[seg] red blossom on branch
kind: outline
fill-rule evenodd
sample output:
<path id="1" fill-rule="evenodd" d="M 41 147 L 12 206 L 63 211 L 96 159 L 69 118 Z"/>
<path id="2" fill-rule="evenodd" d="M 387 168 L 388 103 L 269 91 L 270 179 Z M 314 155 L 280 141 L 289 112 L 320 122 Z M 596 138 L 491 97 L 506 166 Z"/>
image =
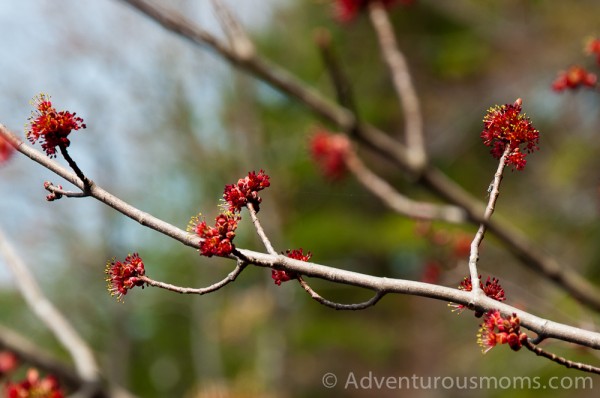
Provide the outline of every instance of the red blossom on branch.
<path id="1" fill-rule="evenodd" d="M 595 87 L 597 82 L 597 75 L 587 71 L 585 68 L 575 65 L 568 68 L 567 71 L 561 71 L 555 80 L 552 85 L 553 90 L 559 92 L 569 89 L 573 90 L 582 87 Z"/>
<path id="2" fill-rule="evenodd" d="M 70 144 L 68 137 L 72 130 L 78 130 L 82 128 L 86 128 L 82 118 L 76 117 L 76 113 L 71 113 L 67 111 L 58 111 L 53 107 L 49 96 L 40 93 L 32 102 L 36 109 L 30 118 L 30 125 L 29 130 L 25 133 L 28 139 L 33 145 L 36 141 L 40 140 L 43 149 L 49 157 L 56 157 L 56 146 L 68 147 Z"/>
<path id="3" fill-rule="evenodd" d="M 498 310 L 490 310 L 485 314 L 483 322 L 480 326 L 477 343 L 482 347 L 484 354 L 498 344 L 508 344 L 512 350 L 517 351 L 522 347 L 523 342 L 527 339 L 527 334 L 520 332 L 520 319 L 514 314 L 507 318 L 503 317 Z"/>
<path id="4" fill-rule="evenodd" d="M 112 260 L 107 262 L 105 269 L 107 285 L 108 290 L 112 296 L 117 296 L 117 301 L 122 301 L 123 297 L 127 294 L 128 290 L 132 289 L 136 286 L 142 286 L 143 288 L 144 283 L 139 277 L 145 275 L 144 263 L 137 253 L 134 253 L 127 256 L 123 262 Z"/>
<path id="5" fill-rule="evenodd" d="M 215 256 L 226 256 L 232 253 L 235 247 L 232 242 L 235 237 L 235 232 L 238 222 L 241 218 L 230 213 L 224 213 L 218 215 L 215 220 L 215 226 L 213 227 L 206 224 L 205 220 L 199 221 L 199 217 L 192 218 L 188 230 L 191 230 L 204 240 L 200 243 L 200 254 L 209 257 Z"/>
<path id="6" fill-rule="evenodd" d="M 8 161 L 12 155 L 14 151 L 13 147 L 4 137 L 0 136 L 0 165 L 2 165 Z"/>
<path id="7" fill-rule="evenodd" d="M 365 9 L 372 0 L 336 0 L 334 6 L 334 14 L 336 18 L 342 22 L 348 22 L 352 20 L 361 12 Z M 379 0 L 388 9 L 399 3 L 405 5 L 411 5 L 415 0 Z"/>
<path id="8" fill-rule="evenodd" d="M 325 176 L 332 180 L 339 180 L 344 177 L 347 171 L 346 158 L 350 153 L 351 149 L 351 144 L 347 137 L 342 134 L 332 134 L 324 130 L 320 130 L 313 135 L 309 143 L 311 155 L 313 159 L 319 166 Z"/>
<path id="9" fill-rule="evenodd" d="M 526 115 L 521 113 L 522 109 L 522 99 L 517 99 L 514 104 L 507 104 L 490 108 L 484 118 L 484 129 L 481 133 L 481 137 L 485 145 L 493 147 L 490 152 L 496 159 L 500 159 L 508 144 L 511 150 L 506 159 L 506 164 L 511 165 L 518 170 L 522 170 L 526 164 L 526 155 L 522 150 L 523 148 L 528 154 L 538 149 L 539 131 L 534 128 L 530 120 Z"/>
<path id="10" fill-rule="evenodd" d="M 27 373 L 26 377 L 23 381 L 16 383 L 8 382 L 5 387 L 6 391 L 6 397 L 11 398 L 63 398 L 65 395 L 60 386 L 57 380 L 54 376 L 50 375 L 40 379 L 39 372 L 35 369 L 29 369 Z"/>
<path id="11" fill-rule="evenodd" d="M 258 174 L 253 171 L 249 173 L 247 177 L 238 180 L 237 184 L 226 185 L 223 194 L 223 199 L 227 202 L 229 211 L 232 212 L 240 212 L 243 207 L 250 202 L 258 213 L 262 198 L 258 195 L 258 191 L 262 190 L 270 186 L 269 176 L 261 169 Z"/>
<path id="12" fill-rule="evenodd" d="M 500 284 L 498 279 L 494 277 L 492 279 L 489 275 L 484 285 L 482 282 L 480 274 L 479 279 L 479 284 L 485 295 L 493 299 L 501 302 L 506 300 L 505 294 L 504 290 Z M 471 278 L 468 276 L 463 279 L 458 287 L 459 290 L 468 291 L 472 291 L 472 285 Z M 450 306 L 454 307 L 453 311 L 457 311 L 460 313 L 467 307 L 462 304 L 457 304 L 451 303 Z M 475 315 L 477 317 L 481 317 L 483 313 L 476 310 Z"/>
<path id="13" fill-rule="evenodd" d="M 279 285 L 283 282 L 298 278 L 295 273 L 282 270 L 272 270 L 272 278 L 275 284 Z M 292 250 L 287 250 L 284 254 L 288 257 L 294 259 L 307 262 L 312 257 L 312 253 L 310 251 L 304 254 L 302 248 L 298 249 Z"/>

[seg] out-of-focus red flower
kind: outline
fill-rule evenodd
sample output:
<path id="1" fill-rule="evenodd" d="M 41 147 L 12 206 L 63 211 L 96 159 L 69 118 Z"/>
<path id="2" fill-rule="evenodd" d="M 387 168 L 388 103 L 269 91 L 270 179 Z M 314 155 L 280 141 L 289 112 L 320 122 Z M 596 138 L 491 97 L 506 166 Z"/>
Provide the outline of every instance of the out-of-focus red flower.
<path id="1" fill-rule="evenodd" d="M 585 48 L 586 53 L 591 55 L 595 55 L 597 63 L 600 64 L 600 38 L 589 38 L 587 42 Z"/>
<path id="2" fill-rule="evenodd" d="M 19 365 L 19 361 L 15 353 L 11 351 L 0 351 L 0 377 L 16 369 Z"/>
<path id="3" fill-rule="evenodd" d="M 123 262 L 112 260 L 107 262 L 105 269 L 107 285 L 108 290 L 112 296 L 116 296 L 118 301 L 122 301 L 127 292 L 137 286 L 142 286 L 143 288 L 144 283 L 139 277 L 145 275 L 144 263 L 137 253 L 134 253 L 127 256 Z"/>
<path id="4" fill-rule="evenodd" d="M 595 87 L 597 82 L 597 75 L 588 71 L 584 68 L 578 65 L 574 65 L 569 67 L 566 71 L 561 71 L 552 85 L 553 90 L 559 92 L 569 89 L 573 90 L 582 87 Z"/>
<path id="5" fill-rule="evenodd" d="M 14 151 L 14 148 L 4 137 L 0 136 L 0 166 L 6 163 L 11 157 Z"/>
<path id="6" fill-rule="evenodd" d="M 30 126 L 26 134 L 27 138 L 33 144 L 40 139 L 43 149 L 49 157 L 56 157 L 56 147 L 61 146 L 68 147 L 70 144 L 68 137 L 71 131 L 86 128 L 82 118 L 76 117 L 76 113 L 71 113 L 67 111 L 58 111 L 53 107 L 49 96 L 40 93 L 32 102 L 36 109 L 30 118 Z"/>
<path id="7" fill-rule="evenodd" d="M 522 111 L 522 99 L 517 99 L 514 104 L 507 104 L 490 108 L 484 118 L 484 129 L 481 133 L 481 137 L 485 145 L 493 147 L 490 152 L 496 159 L 500 159 L 508 145 L 511 150 L 506 159 L 506 164 L 511 165 L 518 170 L 522 170 L 526 164 L 525 155 L 522 151 L 523 148 L 528 154 L 538 149 L 539 131 L 534 128 L 530 120 Z"/>
<path id="8" fill-rule="evenodd" d="M 16 383 L 10 382 L 6 383 L 6 397 L 11 398 L 63 398 L 65 395 L 60 386 L 57 379 L 53 376 L 49 375 L 43 378 L 39 378 L 39 372 L 35 369 L 29 369 L 24 380 Z"/>
<path id="9" fill-rule="evenodd" d="M 332 134 L 324 130 L 318 130 L 312 137 L 309 144 L 312 157 L 319 166 L 325 176 L 332 180 L 338 180 L 344 177 L 347 171 L 346 158 L 350 153 L 351 149 L 351 144 L 347 137 L 342 134 Z"/>

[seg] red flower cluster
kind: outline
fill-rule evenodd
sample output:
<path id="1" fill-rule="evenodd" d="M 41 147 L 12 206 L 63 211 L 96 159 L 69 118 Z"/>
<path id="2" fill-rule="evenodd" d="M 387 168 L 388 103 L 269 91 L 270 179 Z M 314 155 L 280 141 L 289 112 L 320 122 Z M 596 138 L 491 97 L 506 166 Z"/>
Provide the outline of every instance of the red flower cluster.
<path id="1" fill-rule="evenodd" d="M 143 262 L 138 253 L 134 253 L 127 256 L 123 262 L 113 260 L 108 262 L 105 269 L 105 273 L 108 275 L 106 279 L 108 291 L 110 292 L 111 296 L 117 296 L 117 300 L 121 301 L 128 291 L 136 286 L 142 286 L 143 288 L 144 283 L 139 277 L 145 275 L 145 270 Z"/>
<path id="2" fill-rule="evenodd" d="M 490 310 L 485 314 L 484 321 L 480 326 L 478 337 L 478 343 L 482 348 L 483 352 L 485 353 L 498 344 L 508 344 L 513 351 L 518 351 L 522 346 L 523 342 L 527 339 L 527 334 L 520 332 L 520 320 L 514 313 L 508 318 L 503 317 L 498 310 Z"/>
<path id="3" fill-rule="evenodd" d="M 362 11 L 366 8 L 371 0 L 336 0 L 334 7 L 334 12 L 337 19 L 343 22 L 347 22 L 352 20 Z M 380 0 L 386 8 L 391 8 L 394 4 L 400 3 L 404 5 L 408 5 L 412 4 L 414 0 Z"/>
<path id="4" fill-rule="evenodd" d="M 497 278 L 490 278 L 489 275 L 484 285 L 481 281 L 481 274 L 479 280 L 480 287 L 483 291 L 485 295 L 497 301 L 502 301 L 506 300 L 505 293 Z M 458 287 L 459 290 L 472 291 L 472 285 L 471 278 L 468 276 L 463 279 Z M 453 303 L 449 305 L 456 308 L 452 311 L 462 312 L 466 307 L 465 305 L 461 304 L 455 304 Z M 483 313 L 476 310 L 475 315 L 477 317 L 481 317 Z"/>
<path id="5" fill-rule="evenodd" d="M 68 137 L 72 130 L 78 130 L 82 128 L 86 128 L 82 118 L 76 117 L 76 113 L 71 113 L 67 111 L 58 111 L 53 107 L 49 97 L 44 94 L 40 94 L 31 103 L 35 105 L 36 110 L 30 118 L 30 127 L 26 134 L 29 140 L 33 145 L 38 139 L 42 142 L 42 147 L 48 156 L 52 157 L 56 157 L 56 146 L 68 147 L 70 144 Z"/>
<path id="6" fill-rule="evenodd" d="M 588 71 L 580 66 L 576 65 L 571 67 L 566 71 L 561 71 L 552 85 L 552 90 L 559 92 L 569 89 L 576 89 L 580 87 L 595 87 L 597 82 L 597 75 Z"/>
<path id="7" fill-rule="evenodd" d="M 240 217 L 233 216 L 233 213 L 219 214 L 216 218 L 214 227 L 208 226 L 204 220 L 200 222 L 198 217 L 193 217 L 189 227 L 203 240 L 200 245 L 200 253 L 205 256 L 210 257 L 214 255 L 219 256 L 226 256 L 233 252 L 234 246 L 232 242 L 235 236 L 235 232 Z"/>
<path id="8" fill-rule="evenodd" d="M 497 160 L 501 157 L 508 145 L 511 150 L 506 160 L 506 165 L 510 164 L 518 170 L 522 170 L 526 164 L 525 153 L 521 152 L 520 146 L 523 145 L 525 150 L 530 153 L 538 149 L 537 145 L 539 138 L 539 131 L 534 128 L 530 120 L 525 114 L 521 114 L 522 108 L 522 99 L 517 99 L 514 104 L 507 104 L 490 108 L 484 118 L 484 129 L 481 133 L 481 138 L 486 146 L 492 146 L 491 153 Z"/>
<path id="9" fill-rule="evenodd" d="M 347 169 L 345 160 L 351 150 L 351 146 L 350 142 L 346 136 L 341 134 L 331 134 L 325 130 L 320 130 L 311 138 L 310 145 L 310 149 L 313 160 L 318 164 L 326 177 L 332 180 L 338 180 L 345 176 Z"/>
<path id="10" fill-rule="evenodd" d="M 258 195 L 258 191 L 259 191 L 270 186 L 269 176 L 261 169 L 257 175 L 254 171 L 248 173 L 247 177 L 238 180 L 237 184 L 226 185 L 224 191 L 223 196 L 224 200 L 228 203 L 230 212 L 240 212 L 242 208 L 248 203 L 252 203 L 254 208 L 258 213 L 259 209 L 259 205 L 262 200 Z"/>
<path id="11" fill-rule="evenodd" d="M 52 398 L 63 398 L 65 395 L 60 386 L 57 380 L 54 376 L 50 375 L 40 379 L 38 370 L 33 369 L 29 369 L 26 376 L 25 380 L 18 383 L 14 383 L 8 382 L 6 386 L 6 397 L 11 398 L 31 398 L 35 397 Z"/>
<path id="12" fill-rule="evenodd" d="M 590 38 L 586 44 L 585 49 L 586 53 L 590 55 L 596 55 L 596 60 L 599 65 L 600 63 L 600 38 Z"/>
<path id="13" fill-rule="evenodd" d="M 0 165 L 1 165 L 7 162 L 10 158 L 11 157 L 14 150 L 13 146 L 4 138 L 0 135 Z"/>
<path id="14" fill-rule="evenodd" d="M 272 278 L 277 285 L 281 285 L 282 282 L 286 282 L 297 277 L 294 273 L 286 271 L 280 270 L 272 270 Z M 312 254 L 309 250 L 305 255 L 302 248 L 294 250 L 288 250 L 284 253 L 287 257 L 298 260 L 308 262 L 312 256 Z"/>

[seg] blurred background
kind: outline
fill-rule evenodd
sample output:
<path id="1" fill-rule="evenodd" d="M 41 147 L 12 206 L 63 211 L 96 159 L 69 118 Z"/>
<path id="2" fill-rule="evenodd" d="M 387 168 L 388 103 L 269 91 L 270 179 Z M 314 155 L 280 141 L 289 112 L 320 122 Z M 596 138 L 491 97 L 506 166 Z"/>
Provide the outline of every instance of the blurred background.
<path id="1" fill-rule="evenodd" d="M 133 205 L 183 229 L 198 211 L 213 219 L 225 184 L 231 184 L 251 170 L 266 169 L 273 185 L 262 194 L 261 220 L 277 251 L 301 247 L 312 252 L 314 262 L 374 275 L 428 281 L 455 287 L 467 273 L 467 255 L 459 248 L 471 239 L 475 227 L 417 223 L 391 212 L 351 178 L 335 183 L 326 181 L 309 159 L 307 141 L 317 125 L 327 126 L 302 106 L 248 75 L 238 72 L 219 57 L 167 31 L 122 2 L 114 0 L 0 1 L 0 122 L 20 135 L 32 109 L 28 101 L 41 91 L 50 95 L 58 109 L 67 109 L 84 118 L 88 128 L 74 133 L 70 152 L 87 175 L 104 188 Z M 339 312 L 319 305 L 293 282 L 275 286 L 267 269 L 249 267 L 234 284 L 207 296 L 184 296 L 153 288 L 130 291 L 122 305 L 108 295 L 104 278 L 105 261 L 139 251 L 151 278 L 183 286 L 201 287 L 223 278 L 235 265 L 230 261 L 200 257 L 197 252 L 133 222 L 90 198 L 45 202 L 44 180 L 68 184 L 17 153 L 0 171 L 0 226 L 33 270 L 47 295 L 64 313 L 94 349 L 107 380 L 143 397 L 390 397 L 402 394 L 396 390 L 325 389 L 320 380 L 325 373 L 383 376 L 498 376 L 564 377 L 587 376 L 523 351 L 516 353 L 501 345 L 483 356 L 475 341 L 479 322 L 471 313 L 453 314 L 445 303 L 416 297 L 388 296 L 376 306 L 360 312 Z M 520 227 L 539 247 L 599 285 L 600 267 L 598 93 L 590 90 L 554 94 L 550 87 L 558 72 L 576 63 L 597 71 L 594 59 L 582 52 L 586 38 L 598 34 L 600 3 L 593 1 L 550 2 L 513 0 L 500 2 L 417 0 L 411 7 L 396 6 L 391 13 L 400 45 L 406 55 L 422 105 L 428 150 L 433 163 L 483 201 L 497 164 L 479 138 L 486 109 L 522 98 L 525 111 L 541 133 L 540 150 L 532 155 L 524 172 L 506 172 L 496 214 Z M 327 0 L 228 0 L 262 53 L 334 99 L 334 93 L 313 38 L 317 28 L 328 28 L 341 63 L 352 82 L 360 116 L 396 136 L 402 133 L 403 118 L 368 17 L 362 16 L 344 25 L 332 18 L 332 5 Z M 599 315 L 581 306 L 553 284 L 520 264 L 488 235 L 481 252 L 480 273 L 500 278 L 509 303 L 552 320 L 596 330 Z M 68 354 L 27 308 L 0 258 L 0 324 L 7 325 L 67 362 Z M 365 150 L 358 150 L 370 166 L 412 199 L 435 200 L 425 190 L 410 183 L 402 172 Z M 178 0 L 160 3 L 178 11 L 223 38 L 209 1 Z M 369 291 L 310 280 L 311 285 L 327 299 L 357 303 L 370 297 Z M 410 390 L 411 397 L 497 397 L 507 393 L 503 389 L 461 390 Z M 545 347 L 568 358 L 599 364 L 598 352 L 553 342 Z M 246 215 L 235 243 L 239 247 L 264 250 Z M 551 392 L 556 397 L 596 397 L 600 379 L 594 389 L 561 389 Z M 510 396 L 539 396 L 540 390 L 517 389 Z"/>

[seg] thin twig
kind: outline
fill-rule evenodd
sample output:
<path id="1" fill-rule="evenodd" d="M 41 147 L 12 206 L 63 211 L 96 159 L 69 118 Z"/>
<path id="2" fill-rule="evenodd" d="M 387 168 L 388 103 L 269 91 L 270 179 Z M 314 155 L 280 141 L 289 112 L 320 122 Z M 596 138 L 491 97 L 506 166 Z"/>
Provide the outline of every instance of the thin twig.
<path id="1" fill-rule="evenodd" d="M 477 268 L 477 264 L 479 257 L 479 247 L 485 235 L 488 223 L 494 211 L 496 202 L 499 195 L 499 187 L 503 177 L 503 173 L 506 162 L 506 158 L 511 150 L 510 145 L 506 145 L 505 151 L 500 158 L 496 173 L 495 173 L 491 191 L 489 193 L 489 200 L 483 216 L 483 221 L 480 225 L 478 230 L 471 244 L 469 262 L 469 269 L 472 287 L 472 294 L 475 296 L 481 293 L 480 280 Z"/>
<path id="2" fill-rule="evenodd" d="M 272 255 L 276 256 L 277 254 L 260 223 L 253 205 L 252 203 L 247 203 L 246 206 L 249 211 L 251 218 L 257 233 L 264 245 L 268 253 Z"/>
<path id="3" fill-rule="evenodd" d="M 321 296 L 309 286 L 307 282 L 300 276 L 296 279 L 298 279 L 299 283 L 304 290 L 316 301 L 325 306 L 332 308 L 336 310 L 361 310 L 375 305 L 379 300 L 385 296 L 385 292 L 377 291 L 374 297 L 365 302 L 353 304 L 345 304 L 331 301 L 326 299 Z"/>
<path id="4" fill-rule="evenodd" d="M 231 259 L 242 259 L 250 264 L 271 269 L 281 269 L 299 275 L 304 275 L 342 284 L 365 288 L 376 292 L 413 295 L 470 306 L 483 313 L 495 308 L 506 316 L 517 314 L 521 320 L 521 325 L 540 335 L 578 344 L 600 350 L 600 333 L 589 331 L 542 318 L 484 296 L 478 297 L 474 302 L 470 292 L 422 282 L 373 276 L 289 258 L 283 255 L 273 255 L 237 248 Z M 91 187 L 90 196 L 102 202 L 141 224 L 191 247 L 199 249 L 201 241 L 198 237 L 140 210 L 107 192 L 96 184 Z M 7 139 L 18 151 L 82 189 L 82 183 L 76 175 L 34 148 L 31 148 L 0 124 L 0 135 Z"/>
<path id="5" fill-rule="evenodd" d="M 201 288 L 196 288 L 182 287 L 154 280 L 146 276 L 140 276 L 139 278 L 147 284 L 156 287 L 183 294 L 189 294 L 204 295 L 218 290 L 232 282 L 234 282 L 248 264 L 244 261 L 240 260 L 233 271 L 228 274 L 225 278 L 207 287 Z"/>
<path id="6" fill-rule="evenodd" d="M 484 205 L 438 169 L 434 167 L 421 168 L 421 165 L 415 164 L 404 145 L 373 126 L 365 123 L 358 124 L 356 116 L 349 110 L 337 105 L 281 67 L 255 55 L 248 59 L 242 59 L 216 38 L 198 27 L 190 20 L 179 13 L 161 8 L 143 0 L 121 0 L 143 13 L 167 29 L 200 46 L 208 47 L 233 65 L 247 72 L 305 105 L 314 113 L 336 125 L 343 131 L 357 131 L 356 140 L 415 177 L 415 181 L 450 203 L 465 209 L 471 222 L 477 225 L 481 223 Z M 600 312 L 600 292 L 595 286 L 568 267 L 560 264 L 533 244 L 527 236 L 510 224 L 500 222 L 496 219 L 488 222 L 488 228 L 511 253 L 525 265 L 540 273 L 569 293 L 572 297 Z"/>
<path id="7" fill-rule="evenodd" d="M 567 359 L 563 357 L 557 356 L 556 354 L 548 352 L 537 346 L 527 339 L 523 344 L 526 348 L 535 353 L 536 355 L 544 357 L 550 360 L 568 368 L 573 368 L 582 371 L 591 373 L 600 374 L 600 367 L 596 367 L 591 365 L 579 362 L 572 361 Z"/>
<path id="8" fill-rule="evenodd" d="M 403 195 L 395 189 L 387 182 L 367 168 L 355 153 L 350 153 L 345 158 L 345 163 L 348 168 L 362 185 L 386 204 L 391 209 L 398 213 L 412 218 L 426 220 L 440 220 L 452 223 L 463 223 L 467 221 L 467 216 L 465 211 L 459 207 L 448 205 L 438 205 L 431 203 L 415 201 Z"/>
<path id="9" fill-rule="evenodd" d="M 91 185 L 91 181 L 86 177 L 77 164 L 72 158 L 68 152 L 67 147 L 61 143 L 59 146 L 61 153 L 71 168 L 82 182 L 83 186 L 82 191 L 87 194 L 89 192 Z"/>
<path id="10" fill-rule="evenodd" d="M 315 34 L 315 41 L 320 51 L 321 57 L 328 72 L 336 93 L 338 103 L 352 112 L 355 116 L 356 126 L 350 129 L 351 136 L 359 134 L 356 130 L 359 123 L 359 119 L 356 105 L 350 82 L 341 67 L 340 63 L 332 45 L 331 34 L 324 28 L 319 28 Z"/>
<path id="11" fill-rule="evenodd" d="M 418 97 L 414 88 L 406 59 L 398 46 L 394 31 L 387 12 L 383 4 L 379 1 L 371 1 L 369 5 L 369 15 L 378 39 L 383 57 L 388 66 L 398 96 L 401 102 L 405 119 L 405 134 L 406 144 L 413 159 L 413 163 L 422 167 L 427 163 L 423 130 L 423 122 Z"/>
<path id="12" fill-rule="evenodd" d="M 28 306 L 55 336 L 69 353 L 74 361 L 77 372 L 81 378 L 91 384 L 99 383 L 99 371 L 92 350 L 60 311 L 46 298 L 30 270 L 6 238 L 2 230 L 0 230 L 0 252 L 5 259 L 7 265 L 13 274 L 17 285 Z"/>
<path id="13" fill-rule="evenodd" d="M 231 47 L 236 54 L 241 58 L 251 58 L 255 53 L 255 48 L 242 26 L 224 2 L 220 0 L 212 0 L 213 6 L 215 10 L 222 28 L 228 37 Z"/>

